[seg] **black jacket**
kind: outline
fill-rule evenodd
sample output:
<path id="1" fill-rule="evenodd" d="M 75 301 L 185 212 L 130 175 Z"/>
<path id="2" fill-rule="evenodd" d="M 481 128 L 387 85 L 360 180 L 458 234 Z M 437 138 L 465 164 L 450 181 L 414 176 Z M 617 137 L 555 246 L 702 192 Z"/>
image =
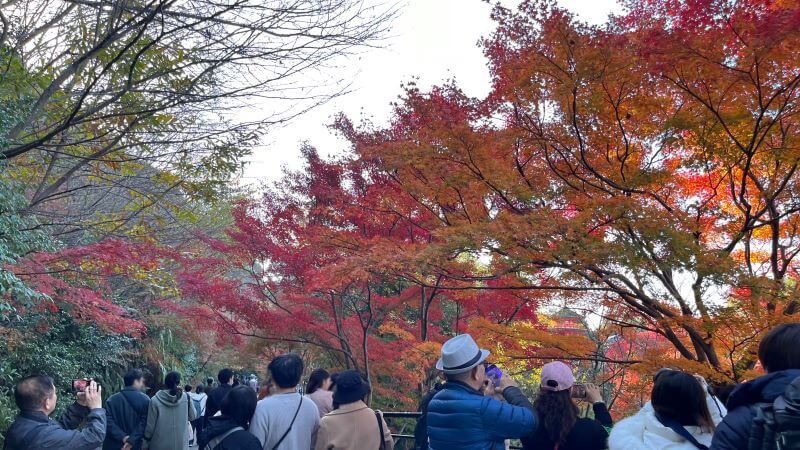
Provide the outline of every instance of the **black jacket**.
<path id="1" fill-rule="evenodd" d="M 234 432 L 226 437 L 214 450 L 263 450 L 260 441 L 245 429 Z M 240 425 L 239 425 L 232 419 L 225 416 L 217 416 L 209 418 L 207 426 L 200 434 L 198 439 L 199 449 L 204 450 L 209 441 Z"/>
<path id="2" fill-rule="evenodd" d="M 123 445 L 123 440 L 127 435 L 130 442 L 134 444 L 133 450 L 140 450 L 148 412 L 150 397 L 132 387 L 126 387 L 121 391 L 109 397 L 106 403 L 107 419 L 107 427 L 106 436 L 103 446 L 103 450 L 119 450 Z"/>
<path id="3" fill-rule="evenodd" d="M 791 382 L 800 376 L 800 369 L 774 372 L 743 384 L 736 388 L 729 398 L 727 405 L 728 413 L 718 426 L 711 445 L 711 450 L 732 450 L 747 449 L 748 441 L 753 423 L 753 415 L 750 406 L 756 403 L 767 402 L 772 402 L 778 397 L 783 394 Z"/>
<path id="4" fill-rule="evenodd" d="M 213 389 L 211 393 L 208 396 L 205 413 L 206 423 L 208 423 L 209 418 L 213 417 L 220 409 L 222 401 L 227 394 L 232 390 L 233 386 L 224 384 Z"/>
<path id="5" fill-rule="evenodd" d="M 7 432 L 4 446 L 4 450 L 96 450 L 101 448 L 106 433 L 106 417 L 105 410 L 101 408 L 91 410 L 74 402 L 61 416 L 57 421 L 49 418 L 42 412 L 23 411 L 17 417 Z M 86 420 L 86 426 L 80 430 L 76 429 Z"/>
<path id="6" fill-rule="evenodd" d="M 613 421 L 604 403 L 594 403 L 593 408 L 595 419 L 579 418 L 568 434 L 566 440 L 563 445 L 559 446 L 559 450 L 602 450 L 607 448 L 608 433 L 606 429 L 612 427 Z M 538 428 L 532 434 L 522 438 L 523 448 L 527 450 L 551 450 L 555 447 L 555 443 L 549 439 L 543 427 L 544 420 L 540 419 Z"/>
<path id="7" fill-rule="evenodd" d="M 421 414 L 416 424 L 414 434 L 414 450 L 428 450 L 427 422 L 427 413 L 428 405 L 435 395 L 437 393 L 441 390 L 444 384 L 440 383 L 436 383 L 432 390 L 431 390 L 422 397 L 418 410 Z"/>

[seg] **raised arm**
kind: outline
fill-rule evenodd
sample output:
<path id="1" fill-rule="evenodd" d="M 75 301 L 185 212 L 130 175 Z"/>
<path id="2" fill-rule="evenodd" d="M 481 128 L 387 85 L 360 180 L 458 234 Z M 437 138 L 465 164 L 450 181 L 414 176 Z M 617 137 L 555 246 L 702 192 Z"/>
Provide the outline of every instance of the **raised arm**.
<path id="1" fill-rule="evenodd" d="M 586 400 L 591 403 L 596 421 L 598 421 L 608 432 L 613 426 L 613 420 L 601 395 L 599 387 L 589 383 L 586 387 L 586 393 L 587 395 Z"/>
<path id="2" fill-rule="evenodd" d="M 94 450 L 101 447 L 105 438 L 106 428 L 106 417 L 105 410 L 101 408 L 97 408 L 92 410 L 85 417 L 86 421 L 86 425 L 82 430 L 72 429 L 59 429 L 47 434 L 41 442 L 41 448 L 53 448 L 75 450 Z"/>

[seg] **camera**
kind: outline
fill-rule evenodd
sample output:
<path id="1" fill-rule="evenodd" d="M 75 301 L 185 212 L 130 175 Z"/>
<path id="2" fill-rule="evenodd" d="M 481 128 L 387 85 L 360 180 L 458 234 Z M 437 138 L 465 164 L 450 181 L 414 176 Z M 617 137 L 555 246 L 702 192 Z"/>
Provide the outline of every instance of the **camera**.
<path id="1" fill-rule="evenodd" d="M 72 385 L 73 389 L 76 393 L 83 393 L 94 379 L 95 378 L 80 378 L 82 379 L 77 379 L 73 381 Z"/>

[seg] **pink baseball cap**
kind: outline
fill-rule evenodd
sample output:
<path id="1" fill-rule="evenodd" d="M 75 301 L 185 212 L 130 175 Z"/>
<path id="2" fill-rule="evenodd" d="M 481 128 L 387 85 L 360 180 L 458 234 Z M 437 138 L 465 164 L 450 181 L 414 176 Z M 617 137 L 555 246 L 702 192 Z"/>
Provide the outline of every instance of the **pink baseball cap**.
<path id="1" fill-rule="evenodd" d="M 564 363 L 559 361 L 556 361 L 545 364 L 542 368 L 541 377 L 541 389 L 551 391 L 562 391 L 571 388 L 575 382 L 575 378 L 570 367 Z"/>

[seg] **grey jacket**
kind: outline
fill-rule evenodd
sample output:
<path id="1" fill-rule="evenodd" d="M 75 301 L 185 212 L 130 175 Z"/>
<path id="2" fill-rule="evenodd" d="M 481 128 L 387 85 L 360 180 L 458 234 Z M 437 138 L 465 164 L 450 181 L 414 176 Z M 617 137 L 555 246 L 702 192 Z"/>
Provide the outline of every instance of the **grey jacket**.
<path id="1" fill-rule="evenodd" d="M 189 436 L 188 431 L 189 421 L 197 418 L 195 410 L 186 394 L 181 391 L 175 397 L 165 390 L 160 390 L 150 401 L 142 449 L 159 450 L 187 450 Z"/>
<path id="2" fill-rule="evenodd" d="M 74 402 L 61 416 L 58 420 L 51 419 L 42 412 L 23 411 L 17 417 L 7 432 L 4 449 L 9 450 L 97 450 L 101 448 L 106 432 L 106 415 L 105 410 L 101 408 L 91 410 Z M 76 429 L 86 420 L 85 427 L 80 430 Z"/>

